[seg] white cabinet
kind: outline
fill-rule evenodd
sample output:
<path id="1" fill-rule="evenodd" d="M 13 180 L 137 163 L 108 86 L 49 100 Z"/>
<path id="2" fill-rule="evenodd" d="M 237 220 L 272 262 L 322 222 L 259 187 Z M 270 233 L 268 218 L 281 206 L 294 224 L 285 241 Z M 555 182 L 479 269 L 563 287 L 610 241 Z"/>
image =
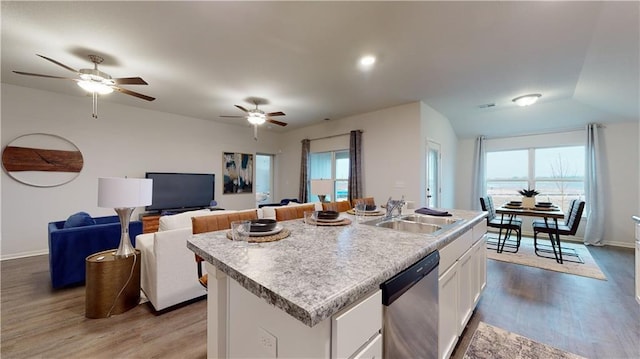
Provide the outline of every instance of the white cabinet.
<path id="1" fill-rule="evenodd" d="M 353 356 L 353 359 L 382 359 L 382 347 L 383 343 L 381 334 L 377 334 L 364 348 Z"/>
<path id="2" fill-rule="evenodd" d="M 439 316 L 438 339 L 438 358 L 448 358 L 454 349 L 458 339 L 458 297 L 459 285 L 458 266 L 456 262 L 440 275 L 438 280 L 439 286 Z"/>
<path id="3" fill-rule="evenodd" d="M 332 358 L 349 358 L 354 356 L 364 358 L 382 358 L 382 345 L 380 332 L 382 328 L 382 298 L 381 291 L 378 290 L 364 299 L 353 304 L 343 309 L 332 317 L 331 322 L 331 336 Z"/>
<path id="4" fill-rule="evenodd" d="M 475 284 L 475 279 L 476 275 L 475 270 L 475 265 L 476 261 L 471 248 L 463 254 L 458 261 L 459 273 L 459 287 L 458 312 L 459 316 L 458 320 L 457 333 L 461 333 L 471 316 L 475 307 L 474 302 L 475 292 L 474 294 Z"/>
<path id="5" fill-rule="evenodd" d="M 208 299 L 208 356 L 222 358 L 357 358 L 378 359 L 382 358 L 382 298 L 380 290 L 373 291 L 356 302 L 342 309 L 331 317 L 311 327 L 305 325 L 285 312 L 266 302 L 244 288 L 237 282 L 207 263 L 207 270 L 209 274 Z"/>
<path id="6" fill-rule="evenodd" d="M 439 325 L 438 358 L 449 358 L 459 338 L 472 315 L 486 284 L 486 253 L 485 244 L 486 222 L 483 221 L 440 250 L 442 260 L 439 270 Z"/>

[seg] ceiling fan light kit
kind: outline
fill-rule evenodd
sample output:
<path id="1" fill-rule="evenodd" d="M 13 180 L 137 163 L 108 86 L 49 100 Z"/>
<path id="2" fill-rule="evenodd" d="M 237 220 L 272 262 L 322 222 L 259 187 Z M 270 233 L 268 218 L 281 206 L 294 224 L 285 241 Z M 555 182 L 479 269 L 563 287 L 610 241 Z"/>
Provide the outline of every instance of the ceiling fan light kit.
<path id="1" fill-rule="evenodd" d="M 260 125 L 266 122 L 266 115 L 261 111 L 250 110 L 247 118 L 248 122 L 254 125 Z"/>
<path id="2" fill-rule="evenodd" d="M 109 86 L 102 84 L 102 83 L 90 80 L 84 80 L 82 81 L 78 81 L 77 84 L 80 87 L 84 90 L 90 93 L 107 94 L 112 93 L 113 89 Z"/>
<path id="3" fill-rule="evenodd" d="M 538 100 L 541 96 L 541 94 L 527 94 L 529 95 L 525 95 L 517 97 L 512 100 L 515 103 L 519 106 L 523 107 L 525 106 L 529 106 L 537 102 Z"/>
<path id="4" fill-rule="evenodd" d="M 239 105 L 234 106 L 247 114 L 245 116 L 229 115 L 223 115 L 219 117 L 228 118 L 246 118 L 249 123 L 253 125 L 254 133 L 254 139 L 257 140 L 257 129 L 258 125 L 262 125 L 266 122 L 281 126 L 286 126 L 287 123 L 275 120 L 270 117 L 277 116 L 285 116 L 285 113 L 279 111 L 266 113 L 258 108 L 259 103 L 269 103 L 263 99 L 253 98 L 249 98 L 251 102 L 255 105 L 255 109 L 247 109 Z M 263 102 L 258 101 L 262 100 Z"/>
<path id="5" fill-rule="evenodd" d="M 93 111 L 92 117 L 97 119 L 97 100 L 98 94 L 103 95 L 111 93 L 115 90 L 119 92 L 149 101 L 155 100 L 155 98 L 132 91 L 118 86 L 123 84 L 132 85 L 147 85 L 146 81 L 139 77 L 119 78 L 113 78 L 108 74 L 98 70 L 98 65 L 104 61 L 102 57 L 95 55 L 87 55 L 94 65 L 94 69 L 84 69 L 76 70 L 53 59 L 38 54 L 38 56 L 70 71 L 75 73 L 80 78 L 71 78 L 16 71 L 12 72 L 22 75 L 60 79 L 75 81 L 79 87 L 92 94 Z"/>

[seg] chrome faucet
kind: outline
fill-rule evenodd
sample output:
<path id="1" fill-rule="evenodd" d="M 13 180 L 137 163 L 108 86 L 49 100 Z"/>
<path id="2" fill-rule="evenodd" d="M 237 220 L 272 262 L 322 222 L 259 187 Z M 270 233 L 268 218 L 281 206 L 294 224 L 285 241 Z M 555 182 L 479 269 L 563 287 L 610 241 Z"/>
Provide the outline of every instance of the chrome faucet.
<path id="1" fill-rule="evenodd" d="M 393 200 L 391 196 L 389 198 L 386 205 L 386 213 L 384 218 L 386 219 L 390 219 L 398 217 L 402 214 L 402 208 L 405 204 L 404 196 L 399 200 Z M 396 216 L 393 212 L 397 212 Z"/>

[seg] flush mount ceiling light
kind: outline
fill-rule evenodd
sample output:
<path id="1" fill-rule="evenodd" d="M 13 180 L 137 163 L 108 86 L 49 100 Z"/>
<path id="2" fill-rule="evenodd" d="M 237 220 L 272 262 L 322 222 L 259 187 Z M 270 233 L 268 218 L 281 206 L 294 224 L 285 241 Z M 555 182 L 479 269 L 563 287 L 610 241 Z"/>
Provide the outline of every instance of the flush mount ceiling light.
<path id="1" fill-rule="evenodd" d="M 366 55 L 362 57 L 361 57 L 358 63 L 361 70 L 368 70 L 372 68 L 376 61 L 376 57 L 372 55 Z"/>
<path id="2" fill-rule="evenodd" d="M 374 64 L 376 60 L 376 59 L 374 56 L 370 55 L 365 55 L 367 56 L 363 56 L 360 60 L 360 64 L 364 66 L 370 66 Z"/>
<path id="3" fill-rule="evenodd" d="M 533 104 L 538 101 L 538 100 L 541 96 L 541 94 L 527 94 L 529 95 L 525 95 L 514 98 L 512 101 L 516 103 L 517 105 L 522 106 L 528 106 Z"/>

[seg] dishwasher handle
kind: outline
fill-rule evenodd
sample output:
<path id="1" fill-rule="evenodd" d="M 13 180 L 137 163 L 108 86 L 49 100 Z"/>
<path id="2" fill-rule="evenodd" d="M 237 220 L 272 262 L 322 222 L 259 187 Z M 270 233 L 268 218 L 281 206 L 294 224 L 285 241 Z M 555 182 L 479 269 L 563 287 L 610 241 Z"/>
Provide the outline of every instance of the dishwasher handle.
<path id="1" fill-rule="evenodd" d="M 383 305 L 388 306 L 394 302 L 398 298 L 424 277 L 435 270 L 437 270 L 439 263 L 440 256 L 438 251 L 436 250 L 398 274 L 380 285 L 382 292 L 382 299 Z"/>

